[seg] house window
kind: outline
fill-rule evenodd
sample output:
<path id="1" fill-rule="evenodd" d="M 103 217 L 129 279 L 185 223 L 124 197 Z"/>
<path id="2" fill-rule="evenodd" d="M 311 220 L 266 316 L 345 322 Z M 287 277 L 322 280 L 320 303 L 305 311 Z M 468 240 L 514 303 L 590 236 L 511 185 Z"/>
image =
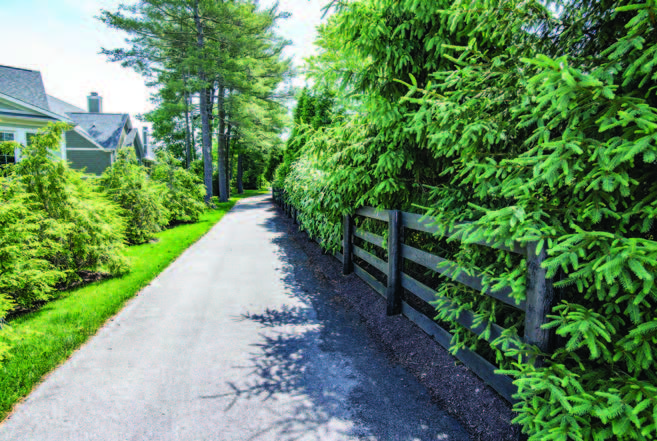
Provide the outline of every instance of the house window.
<path id="1" fill-rule="evenodd" d="M 29 147 L 32 143 L 32 139 L 37 135 L 34 133 L 26 133 L 26 138 L 27 144 Z"/>
<path id="2" fill-rule="evenodd" d="M 15 164 L 15 154 L 12 150 L 12 152 L 0 152 L 0 166 L 10 164 Z M 0 142 L 14 141 L 14 133 L 10 132 L 0 132 Z"/>

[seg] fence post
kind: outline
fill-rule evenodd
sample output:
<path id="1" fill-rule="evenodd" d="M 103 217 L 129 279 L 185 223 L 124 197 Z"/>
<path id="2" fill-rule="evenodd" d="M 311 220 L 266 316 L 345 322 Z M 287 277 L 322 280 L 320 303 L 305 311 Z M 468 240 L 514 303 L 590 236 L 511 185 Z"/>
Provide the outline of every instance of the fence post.
<path id="1" fill-rule="evenodd" d="M 390 210 L 389 215 L 388 254 L 388 266 L 387 289 L 386 293 L 387 301 L 387 316 L 396 315 L 401 313 L 402 294 L 401 279 L 401 232 L 402 226 L 400 210 Z"/>
<path id="2" fill-rule="evenodd" d="M 293 216 L 292 214 L 293 224 L 298 225 L 297 217 L 298 213 L 296 207 L 293 207 L 292 210 Z"/>
<path id="3" fill-rule="evenodd" d="M 555 298 L 551 279 L 546 278 L 547 271 L 540 265 L 546 260 L 547 254 L 544 247 L 537 255 L 536 243 L 532 243 L 527 246 L 526 310 L 525 319 L 525 331 L 524 336 L 525 342 L 536 346 L 542 351 L 547 353 L 553 349 L 554 341 L 554 330 L 549 330 L 541 329 L 542 325 L 548 322 L 547 315 L 551 313 Z"/>
<path id="4" fill-rule="evenodd" d="M 353 228 L 353 217 L 350 215 L 344 215 L 343 218 L 343 275 L 350 275 L 353 271 L 353 256 L 352 252 L 353 248 L 352 244 Z"/>

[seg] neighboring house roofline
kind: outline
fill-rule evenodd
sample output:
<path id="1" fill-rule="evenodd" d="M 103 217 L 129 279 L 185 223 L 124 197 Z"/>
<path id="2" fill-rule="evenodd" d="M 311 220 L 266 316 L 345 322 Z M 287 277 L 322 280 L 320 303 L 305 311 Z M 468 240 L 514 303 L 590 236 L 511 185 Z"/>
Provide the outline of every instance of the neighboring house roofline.
<path id="1" fill-rule="evenodd" d="M 52 95 L 46 94 L 50 110 L 56 113 L 63 114 L 67 114 L 73 112 L 79 113 L 80 112 L 85 112 L 85 110 L 68 102 L 56 97 Z"/>
<path id="2" fill-rule="evenodd" d="M 112 150 L 106 148 L 101 145 L 90 135 L 83 129 L 80 127 L 75 126 L 74 131 L 94 145 L 98 147 L 99 150 L 106 152 L 111 152 Z M 75 148 L 73 147 L 71 146 L 71 148 Z"/>
<path id="3" fill-rule="evenodd" d="M 94 115 L 110 115 L 114 116 L 125 115 L 130 115 L 127 113 L 117 113 L 97 112 L 88 112 L 84 111 L 86 112 L 68 112 L 66 113 L 75 114 Z"/>
<path id="4" fill-rule="evenodd" d="M 0 111 L 0 115 L 2 115 L 16 118 L 27 119 L 32 119 L 48 121 L 57 121 L 58 119 L 49 116 L 43 115 L 34 115 L 30 114 L 18 113 L 6 111 Z"/>
<path id="5" fill-rule="evenodd" d="M 51 110 L 47 99 L 42 75 L 40 71 L 36 70 L 6 66 L 0 66 L 0 92 L 38 107 L 45 110 Z"/>
<path id="6" fill-rule="evenodd" d="M 32 69 L 24 68 L 23 68 L 12 66 L 4 65 L 0 65 L 0 67 L 5 68 L 11 69 L 28 72 L 40 72 Z"/>
<path id="7" fill-rule="evenodd" d="M 22 106 L 30 110 L 41 113 L 50 117 L 67 123 L 73 125 L 75 124 L 73 120 L 67 117 L 42 108 L 31 104 L 6 94 L 0 92 L 0 98 L 4 99 L 12 103 L 17 105 Z"/>
<path id="8" fill-rule="evenodd" d="M 101 145 L 106 149 L 114 151 L 121 147 L 124 140 L 124 132 L 128 132 L 131 125 L 129 113 L 116 113 L 110 114 L 104 113 L 72 112 L 68 114 L 79 127 L 81 127 Z"/>

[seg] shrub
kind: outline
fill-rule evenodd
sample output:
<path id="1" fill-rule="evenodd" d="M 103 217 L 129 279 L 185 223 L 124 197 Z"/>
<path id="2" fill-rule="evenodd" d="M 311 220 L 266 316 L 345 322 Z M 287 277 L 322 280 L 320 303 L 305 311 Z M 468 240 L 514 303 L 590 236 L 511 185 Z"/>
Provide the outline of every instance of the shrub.
<path id="1" fill-rule="evenodd" d="M 48 259 L 51 255 L 52 249 L 43 245 L 40 239 L 42 230 L 47 236 L 46 230 L 50 224 L 42 211 L 38 210 L 25 192 L 21 191 L 20 184 L 0 177 L 0 318 L 16 306 L 27 308 L 38 302 L 49 299 L 55 285 L 63 279 L 66 274 L 57 270 Z"/>
<path id="2" fill-rule="evenodd" d="M 38 240 L 46 250 L 47 260 L 51 262 L 56 269 L 65 272 L 67 283 L 76 280 L 80 271 L 85 270 L 95 271 L 104 270 L 114 274 L 119 274 L 127 270 L 127 261 L 122 257 L 124 225 L 117 207 L 85 180 L 82 174 L 71 169 L 65 162 L 53 157 L 51 152 L 59 149 L 63 131 L 69 129 L 67 125 L 59 123 L 49 125 L 32 138 L 29 146 L 22 147 L 21 161 L 13 167 L 13 174 L 26 198 L 30 202 L 29 209 L 41 212 L 44 219 L 40 224 Z"/>
<path id="3" fill-rule="evenodd" d="M 170 222 L 197 222 L 201 214 L 205 211 L 206 207 L 204 200 L 205 190 L 199 178 L 191 172 L 181 167 L 181 161 L 177 160 L 168 151 L 160 151 L 157 155 L 157 162 L 150 170 L 150 176 L 153 181 L 163 184 L 165 188 L 165 192 L 163 202 L 170 215 Z"/>
<path id="4" fill-rule="evenodd" d="M 285 178 L 289 175 L 291 166 L 290 163 L 282 162 L 276 168 L 274 172 L 274 176 L 273 185 L 276 188 L 283 188 L 285 185 Z"/>
<path id="5" fill-rule="evenodd" d="M 29 146 L 21 147 L 21 162 L 6 169 L 6 177 L 0 178 L 0 294 L 0 317 L 14 307 L 29 308 L 50 298 L 59 284 L 67 285 L 77 280 L 81 271 L 107 271 L 113 274 L 119 274 L 127 270 L 126 260 L 122 257 L 123 243 L 123 222 L 118 213 L 118 208 L 84 181 L 81 174 L 69 168 L 66 163 L 53 157 L 51 151 L 60 149 L 62 131 L 69 128 L 64 124 L 51 124 L 32 138 Z M 12 143 L 3 147 L 13 149 L 17 144 Z"/>
<path id="6" fill-rule="evenodd" d="M 149 178 L 146 168 L 138 164 L 133 151 L 128 148 L 124 148 L 119 151 L 117 159 L 113 165 L 104 172 L 99 181 L 104 192 L 116 203 L 123 208 L 123 215 L 126 220 L 126 237 L 129 243 L 134 244 L 144 243 L 152 239 L 153 235 L 169 223 L 169 212 L 165 206 L 166 186 L 155 182 Z"/>

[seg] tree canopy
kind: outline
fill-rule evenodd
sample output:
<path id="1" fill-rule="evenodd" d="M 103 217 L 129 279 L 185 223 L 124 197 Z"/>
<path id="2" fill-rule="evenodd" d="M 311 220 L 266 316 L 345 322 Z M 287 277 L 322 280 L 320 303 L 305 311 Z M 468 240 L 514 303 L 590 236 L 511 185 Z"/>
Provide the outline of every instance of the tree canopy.
<path id="1" fill-rule="evenodd" d="M 200 125 L 201 154 L 207 203 L 212 196 L 213 145 L 216 145 L 219 199 L 225 202 L 229 196 L 231 169 L 231 146 L 235 140 L 238 156 L 244 152 L 246 143 L 253 140 L 270 139 L 281 132 L 286 109 L 279 101 L 287 95 L 281 85 L 290 70 L 291 62 L 283 57 L 282 51 L 289 43 L 274 32 L 277 21 L 287 18 L 287 13 L 278 12 L 277 5 L 269 9 L 259 9 L 255 0 L 146 0 L 133 5 L 120 5 L 117 11 L 102 11 L 100 18 L 106 25 L 129 33 L 128 48 L 102 49 L 108 58 L 141 73 L 158 89 L 155 98 L 159 108 L 146 117 L 154 124 L 154 134 L 169 147 L 171 152 L 183 157 L 188 168 L 196 155 L 195 128 Z M 267 141 L 247 145 L 266 156 Z"/>

